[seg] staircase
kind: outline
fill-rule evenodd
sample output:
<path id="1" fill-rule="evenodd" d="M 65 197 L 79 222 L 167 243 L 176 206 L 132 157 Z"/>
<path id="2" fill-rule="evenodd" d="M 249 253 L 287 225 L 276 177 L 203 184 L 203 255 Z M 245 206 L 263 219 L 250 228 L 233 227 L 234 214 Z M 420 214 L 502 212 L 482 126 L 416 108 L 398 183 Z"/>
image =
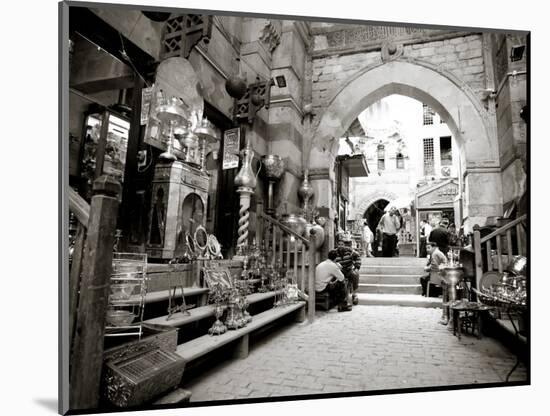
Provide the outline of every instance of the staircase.
<path id="1" fill-rule="evenodd" d="M 427 259 L 412 257 L 397 257 L 389 258 L 377 257 L 367 258 L 363 257 L 358 290 L 359 303 L 365 305 L 390 305 L 424 307 L 441 307 L 441 298 L 426 298 L 421 296 L 421 287 L 419 279 L 424 273 L 424 267 Z"/>

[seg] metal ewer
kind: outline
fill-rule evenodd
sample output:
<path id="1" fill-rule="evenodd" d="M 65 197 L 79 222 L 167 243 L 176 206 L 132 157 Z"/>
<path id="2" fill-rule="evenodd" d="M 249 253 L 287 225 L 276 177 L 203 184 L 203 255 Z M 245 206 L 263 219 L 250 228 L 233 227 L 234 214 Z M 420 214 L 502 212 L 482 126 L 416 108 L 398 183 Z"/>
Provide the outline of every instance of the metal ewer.
<path id="1" fill-rule="evenodd" d="M 215 131 L 206 117 L 202 119 L 202 120 L 197 127 L 194 132 L 201 140 L 200 147 L 200 160 L 201 170 L 205 170 L 205 166 L 206 148 L 207 143 L 214 143 L 220 140 L 219 136 L 218 136 Z"/>
<path id="2" fill-rule="evenodd" d="M 285 164 L 284 159 L 277 155 L 270 154 L 262 156 L 263 174 L 268 181 L 268 201 L 266 209 L 266 213 L 269 215 L 273 215 L 275 213 L 274 204 L 274 186 L 276 182 L 278 182 L 284 173 L 285 168 Z"/>
<path id="3" fill-rule="evenodd" d="M 304 178 L 298 190 L 298 194 L 299 198 L 303 201 L 303 212 L 306 213 L 308 212 L 310 200 L 314 197 L 315 191 L 313 187 L 309 181 L 309 169 L 305 169 L 304 174 Z"/>

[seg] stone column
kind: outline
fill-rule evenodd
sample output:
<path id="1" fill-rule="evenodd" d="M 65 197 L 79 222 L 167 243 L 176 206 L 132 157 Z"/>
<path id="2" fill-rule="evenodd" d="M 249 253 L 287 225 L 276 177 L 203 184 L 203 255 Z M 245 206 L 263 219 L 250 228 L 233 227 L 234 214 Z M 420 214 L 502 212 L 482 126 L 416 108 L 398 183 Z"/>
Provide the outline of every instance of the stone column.
<path id="1" fill-rule="evenodd" d="M 464 194 L 463 215 L 465 219 L 465 232 L 472 232 L 473 226 L 477 224 L 481 226 L 486 225 L 488 217 L 498 216 L 502 216 L 502 200 L 503 190 L 500 169 L 499 167 L 490 168 L 474 167 L 468 167 L 464 175 Z"/>
<path id="2" fill-rule="evenodd" d="M 280 43 L 273 49 L 272 60 L 272 76 L 275 80 L 275 84 L 272 88 L 271 100 L 269 112 L 269 124 L 268 129 L 269 141 L 268 148 L 270 153 L 279 155 L 285 159 L 286 170 L 279 184 L 279 194 L 275 201 L 276 205 L 287 201 L 289 212 L 298 212 L 300 208 L 297 192 L 301 182 L 303 169 L 302 157 L 304 138 L 303 105 L 303 89 L 305 77 L 305 69 L 306 55 L 309 43 L 308 26 L 303 22 L 285 20 L 280 22 Z M 286 86 L 277 82 L 277 77 L 284 77 Z"/>

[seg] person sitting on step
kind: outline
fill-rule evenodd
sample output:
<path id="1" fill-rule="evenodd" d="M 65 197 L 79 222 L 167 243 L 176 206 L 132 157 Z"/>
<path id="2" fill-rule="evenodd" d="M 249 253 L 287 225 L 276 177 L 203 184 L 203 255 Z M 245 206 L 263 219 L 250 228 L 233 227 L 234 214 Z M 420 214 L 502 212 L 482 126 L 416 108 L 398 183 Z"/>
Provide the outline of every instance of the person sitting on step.
<path id="1" fill-rule="evenodd" d="M 341 270 L 341 266 L 334 262 L 338 255 L 336 250 L 330 250 L 327 259 L 317 265 L 315 271 L 315 290 L 317 295 L 328 294 L 330 299 L 330 304 L 338 304 L 338 312 L 351 310 L 351 306 L 347 306 L 347 292 L 344 275 Z"/>
<path id="2" fill-rule="evenodd" d="M 338 245 L 336 249 L 339 256 L 335 260 L 336 263 L 340 264 L 348 285 L 348 289 L 351 294 L 351 302 L 354 306 L 358 304 L 358 298 L 356 293 L 359 285 L 359 270 L 361 267 L 361 259 L 359 254 L 351 248 L 352 241 L 350 235 L 347 233 L 343 232 L 338 234 Z"/>

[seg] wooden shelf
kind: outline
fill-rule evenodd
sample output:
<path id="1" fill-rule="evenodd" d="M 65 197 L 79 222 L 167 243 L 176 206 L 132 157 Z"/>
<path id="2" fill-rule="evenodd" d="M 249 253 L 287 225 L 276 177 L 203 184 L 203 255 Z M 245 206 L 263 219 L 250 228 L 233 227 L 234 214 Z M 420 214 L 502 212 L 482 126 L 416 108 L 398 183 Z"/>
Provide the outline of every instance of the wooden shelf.
<path id="1" fill-rule="evenodd" d="M 190 314 L 184 314 L 180 312 L 173 314 L 169 320 L 166 321 L 167 315 L 147 320 L 143 323 L 171 326 L 174 327 L 181 326 L 209 317 L 214 316 L 214 305 L 206 305 L 187 310 Z M 249 304 L 252 304 L 267 299 L 271 298 L 282 291 L 270 291 L 272 292 L 259 293 L 255 293 L 247 296 Z"/>
<path id="2" fill-rule="evenodd" d="M 166 289 L 167 290 L 156 291 L 147 293 L 145 297 L 145 304 L 150 303 L 157 302 L 169 299 L 170 290 Z M 189 288 L 184 288 L 184 294 L 187 298 L 187 296 L 193 296 L 200 295 L 208 293 L 209 289 L 207 288 L 191 287 Z M 181 289 L 180 287 L 176 289 L 176 296 L 181 296 Z"/>

